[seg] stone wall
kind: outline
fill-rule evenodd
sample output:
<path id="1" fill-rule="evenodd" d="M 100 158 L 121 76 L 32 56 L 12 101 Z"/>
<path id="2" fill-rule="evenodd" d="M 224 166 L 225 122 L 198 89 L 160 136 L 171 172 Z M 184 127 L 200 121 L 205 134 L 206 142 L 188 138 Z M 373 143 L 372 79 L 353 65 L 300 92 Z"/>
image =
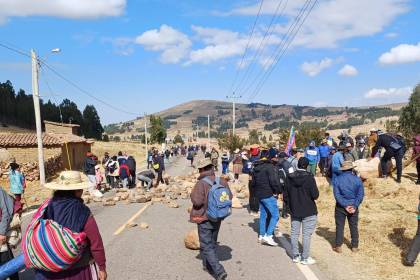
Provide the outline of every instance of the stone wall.
<path id="1" fill-rule="evenodd" d="M 17 163 L 28 162 L 34 162 L 38 161 L 38 151 L 37 147 L 22 147 L 20 148 L 8 148 L 6 149 L 11 156 L 15 158 Z M 62 147 L 58 147 L 56 148 L 44 148 L 44 159 L 48 159 L 52 157 L 56 157 L 62 153 L 61 148 Z"/>

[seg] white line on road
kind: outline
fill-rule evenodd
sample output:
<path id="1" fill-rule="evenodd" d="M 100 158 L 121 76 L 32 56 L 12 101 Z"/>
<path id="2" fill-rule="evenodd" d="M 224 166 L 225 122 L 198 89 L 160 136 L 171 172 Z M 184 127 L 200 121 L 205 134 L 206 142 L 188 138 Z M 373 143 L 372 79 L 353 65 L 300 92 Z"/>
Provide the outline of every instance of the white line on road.
<path id="1" fill-rule="evenodd" d="M 300 264 L 296 264 L 299 270 L 300 270 L 307 280 L 319 280 L 319 279 L 315 274 L 310 268 L 309 266 Z"/>
<path id="2" fill-rule="evenodd" d="M 115 231 L 114 235 L 119 235 L 127 226 L 127 225 L 131 223 L 146 210 L 149 205 L 150 207 L 150 203 L 148 203 L 135 214 L 125 223 Z"/>

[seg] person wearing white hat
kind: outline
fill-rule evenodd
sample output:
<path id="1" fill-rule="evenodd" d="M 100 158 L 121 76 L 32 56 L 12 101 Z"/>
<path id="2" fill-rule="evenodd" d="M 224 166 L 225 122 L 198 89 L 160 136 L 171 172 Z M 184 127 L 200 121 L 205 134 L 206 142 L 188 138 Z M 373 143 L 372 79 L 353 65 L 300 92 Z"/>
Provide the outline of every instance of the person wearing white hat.
<path id="1" fill-rule="evenodd" d="M 106 269 L 106 260 L 104 247 L 98 227 L 94 218 L 89 208 L 85 206 L 81 197 L 83 193 L 89 186 L 87 178 L 83 179 L 83 173 L 76 171 L 62 171 L 57 180 L 53 182 L 45 184 L 45 187 L 54 191 L 53 196 L 50 200 L 44 214 L 43 219 L 52 220 L 76 233 L 85 232 L 88 240 L 88 246 L 84 251 L 81 258 L 70 269 L 57 272 L 35 270 L 35 279 L 61 279 L 74 280 L 95 279 L 106 280 L 107 276 Z M 92 277 L 99 266 L 99 273 L 98 277 L 92 278 Z"/>

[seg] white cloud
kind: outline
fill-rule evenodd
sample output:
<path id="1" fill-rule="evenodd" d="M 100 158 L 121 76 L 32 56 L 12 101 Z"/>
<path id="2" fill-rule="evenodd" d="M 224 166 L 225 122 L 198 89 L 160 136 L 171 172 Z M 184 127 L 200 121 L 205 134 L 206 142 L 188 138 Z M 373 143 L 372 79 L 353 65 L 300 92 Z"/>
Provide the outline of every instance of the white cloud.
<path id="1" fill-rule="evenodd" d="M 302 46 L 312 48 L 336 48 L 341 41 L 356 37 L 369 36 L 379 33 L 398 16 L 408 11 L 408 0 L 373 0 L 365 1 L 343 0 L 330 0 L 328 1 L 319 1 L 306 21 L 303 25 L 301 30 L 295 39 L 293 46 Z M 306 0 L 289 1 L 285 11 L 285 16 L 288 22 L 276 26 L 277 32 L 281 34 L 285 33 L 294 20 Z M 233 10 L 228 14 L 241 15 L 257 15 L 259 4 L 241 7 Z M 265 0 L 262 10 L 263 14 L 274 14 L 279 0 Z"/>
<path id="2" fill-rule="evenodd" d="M 142 34 L 135 39 L 135 43 L 142 45 L 146 50 L 157 51 L 162 52 L 160 57 L 161 63 L 178 63 L 188 55 L 190 49 L 192 44 L 190 40 L 187 35 L 177 30 L 170 26 L 163 24 L 159 30 L 155 29 L 147 31 Z"/>
<path id="3" fill-rule="evenodd" d="M 134 51 L 134 45 L 135 41 L 133 38 L 127 37 L 120 37 L 114 38 L 104 37 L 103 39 L 102 37 L 102 42 L 107 43 L 111 43 L 113 47 L 113 51 L 118 55 L 125 56 L 131 55 Z"/>
<path id="4" fill-rule="evenodd" d="M 126 0 L 73 0 L 71 1 L 61 0 L 0 0 L 0 23 L 5 22 L 8 18 L 13 17 L 42 16 L 48 16 L 75 19 L 88 19 L 111 16 L 118 16 L 123 14 L 126 6 Z"/>
<path id="5" fill-rule="evenodd" d="M 342 76 L 354 76 L 358 75 L 358 71 L 354 66 L 347 64 L 346 63 L 338 72 L 338 74 Z"/>
<path id="6" fill-rule="evenodd" d="M 320 72 L 332 66 L 334 62 L 332 59 L 328 58 L 325 58 L 320 61 L 304 62 L 301 66 L 301 70 L 306 74 L 311 77 L 317 76 Z"/>
<path id="7" fill-rule="evenodd" d="M 368 99 L 383 98 L 407 97 L 408 97 L 412 91 L 412 87 L 403 87 L 401 88 L 392 88 L 384 89 L 374 88 L 365 93 L 364 97 Z"/>
<path id="8" fill-rule="evenodd" d="M 391 50 L 387 52 L 382 54 L 379 58 L 379 62 L 382 64 L 398 64 L 418 62 L 420 61 L 420 41 L 417 45 L 401 44 L 391 49 Z"/>

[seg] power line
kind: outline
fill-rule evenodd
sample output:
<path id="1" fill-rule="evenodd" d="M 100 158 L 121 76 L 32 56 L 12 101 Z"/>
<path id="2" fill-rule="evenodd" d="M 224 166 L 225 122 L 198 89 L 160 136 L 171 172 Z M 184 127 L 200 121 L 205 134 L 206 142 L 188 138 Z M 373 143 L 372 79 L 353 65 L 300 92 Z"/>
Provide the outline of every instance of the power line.
<path id="1" fill-rule="evenodd" d="M 273 30 L 272 30 L 275 20 L 283 15 L 286 7 L 288 3 L 288 0 L 286 0 L 281 12 L 279 13 L 280 8 L 282 3 L 283 3 L 283 0 L 280 0 L 272 17 L 264 35 L 257 48 L 251 61 L 244 74 L 235 91 L 238 92 L 240 91 L 240 87 L 253 72 L 255 63 L 258 57 L 262 54 L 264 47 L 263 43 L 264 43 L 267 38 L 271 38 L 273 34 Z"/>
<path id="2" fill-rule="evenodd" d="M 251 98 L 252 99 L 256 97 L 260 92 L 263 86 L 270 76 L 278 63 L 285 54 L 289 48 L 289 47 L 300 30 L 307 18 L 310 14 L 317 3 L 318 0 L 315 0 L 310 7 L 307 13 L 305 14 L 296 31 L 292 36 L 285 47 L 277 56 L 274 61 L 273 65 L 260 82 L 257 86 Z"/>
<path id="3" fill-rule="evenodd" d="M 263 77 L 271 65 L 270 66 L 270 61 L 275 61 L 275 59 L 282 50 L 287 43 L 288 39 L 289 41 L 290 36 L 294 31 L 296 27 L 302 16 L 308 7 L 311 0 L 307 0 L 301 8 L 291 24 L 290 24 L 288 29 L 287 31 L 283 36 L 282 42 L 277 47 L 273 52 L 273 53 L 262 66 L 262 68 L 257 76 L 254 77 L 254 78 L 248 85 L 243 92 L 243 94 L 246 94 L 257 82 L 261 77 Z M 249 100 L 253 99 L 251 98 L 252 94 L 251 94 L 248 100 Z"/>
<path id="4" fill-rule="evenodd" d="M 138 116 L 138 113 L 135 113 L 124 110 L 126 109 L 119 108 L 109 103 L 98 98 L 86 90 L 85 90 L 76 83 L 71 80 L 63 75 L 57 70 L 55 68 L 48 64 L 42 59 L 38 58 L 38 63 L 42 66 L 44 66 L 53 73 L 61 79 L 63 80 L 75 88 L 82 93 L 110 108 L 119 112 L 126 113 L 126 114 Z M 2 43 L 0 43 L 0 46 L 21 55 L 31 58 L 30 54 L 27 53 L 15 47 L 12 47 Z"/>
<path id="5" fill-rule="evenodd" d="M 243 63 L 246 55 L 255 30 L 255 28 L 261 13 L 264 0 L 261 0 L 260 3 L 258 12 L 252 27 L 250 33 L 247 43 L 246 47 L 242 56 L 241 61 L 236 71 L 235 77 L 231 85 L 229 92 L 229 94 L 231 93 L 234 86 L 236 82 Z"/>

